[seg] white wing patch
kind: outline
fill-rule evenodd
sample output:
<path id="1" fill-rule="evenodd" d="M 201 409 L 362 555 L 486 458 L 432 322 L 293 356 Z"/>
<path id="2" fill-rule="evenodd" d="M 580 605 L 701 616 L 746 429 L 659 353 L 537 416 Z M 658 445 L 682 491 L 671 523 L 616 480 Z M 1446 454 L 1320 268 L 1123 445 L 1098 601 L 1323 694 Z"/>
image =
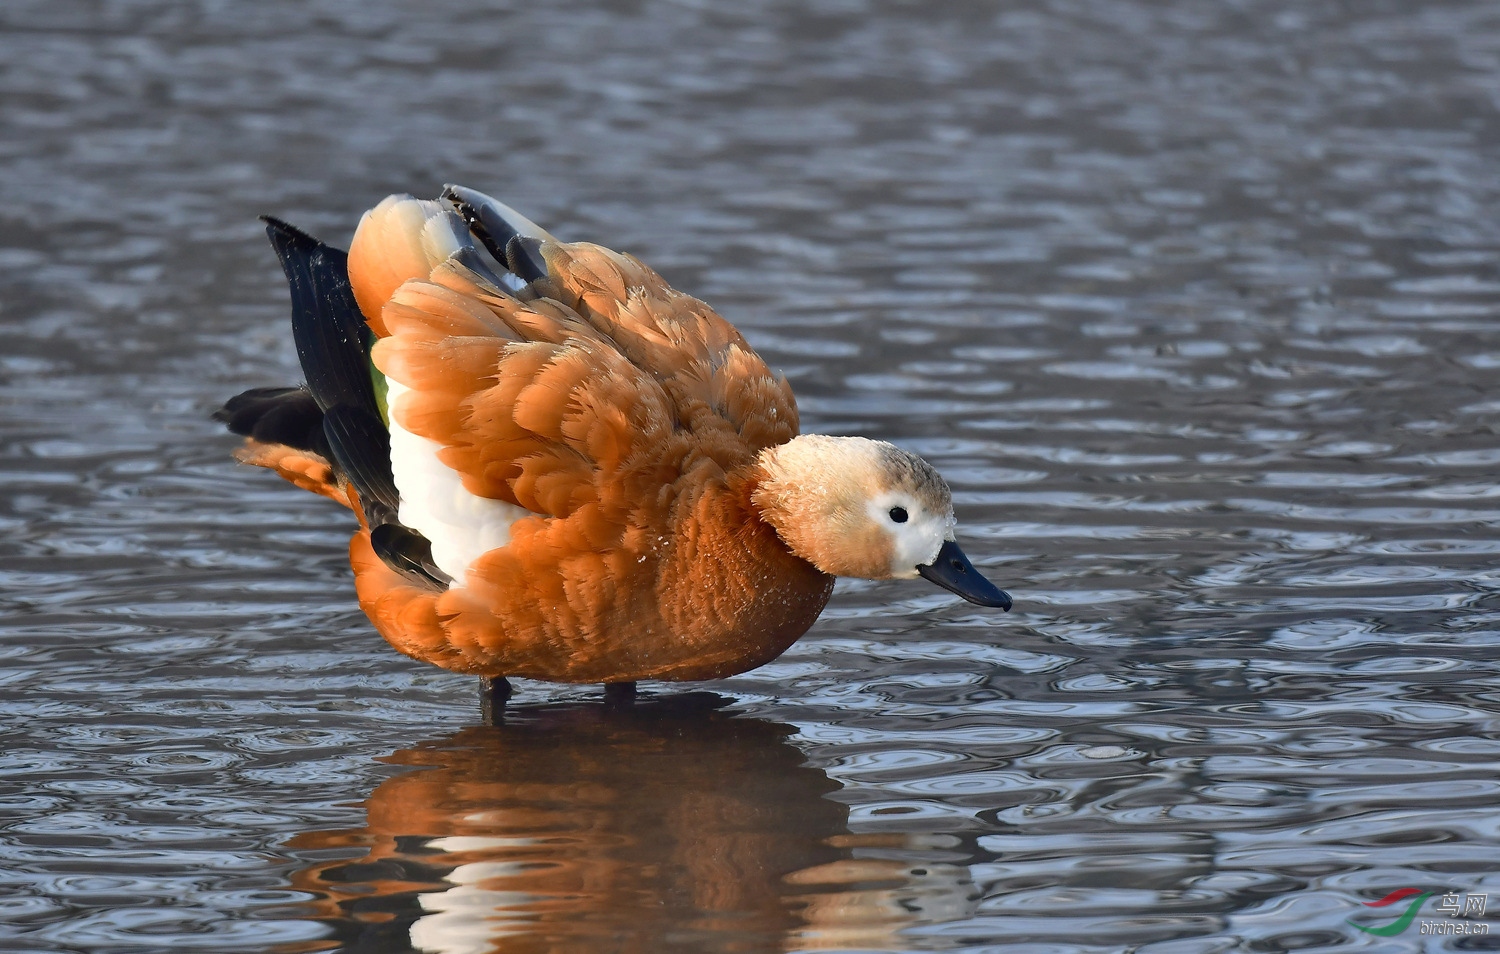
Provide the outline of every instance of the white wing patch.
<path id="1" fill-rule="evenodd" d="M 390 410 L 391 463 L 394 480 L 401 499 L 397 518 L 404 525 L 424 535 L 431 543 L 434 562 L 455 581 L 454 587 L 465 587 L 468 568 L 480 555 L 509 543 L 511 525 L 531 513 L 525 509 L 506 502 L 474 495 L 464 487 L 460 475 L 439 460 L 439 443 L 409 432 L 397 423 L 401 398 L 411 389 L 392 378 L 388 378 L 388 406 Z"/>

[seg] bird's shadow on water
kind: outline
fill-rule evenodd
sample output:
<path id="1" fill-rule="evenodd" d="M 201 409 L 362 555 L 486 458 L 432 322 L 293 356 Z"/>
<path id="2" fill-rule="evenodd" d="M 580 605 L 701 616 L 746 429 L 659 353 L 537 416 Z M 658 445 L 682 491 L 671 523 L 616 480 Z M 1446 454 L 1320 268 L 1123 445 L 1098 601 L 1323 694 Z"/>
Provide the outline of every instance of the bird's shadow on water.
<path id="1" fill-rule="evenodd" d="M 385 780 L 368 796 L 364 827 L 302 833 L 288 845 L 304 857 L 323 857 L 294 874 L 293 885 L 313 897 L 299 915 L 325 924 L 331 938 L 295 949 L 361 951 L 635 950 L 772 951 L 880 946 L 932 908 L 969 901 L 968 880 L 903 862 L 872 839 L 850 834 L 848 807 L 829 796 L 842 788 L 789 741 L 795 727 L 724 711 L 733 700 L 707 692 L 691 692 L 620 705 L 578 704 L 507 708 L 495 721 L 395 752 L 383 761 L 418 769 Z"/>

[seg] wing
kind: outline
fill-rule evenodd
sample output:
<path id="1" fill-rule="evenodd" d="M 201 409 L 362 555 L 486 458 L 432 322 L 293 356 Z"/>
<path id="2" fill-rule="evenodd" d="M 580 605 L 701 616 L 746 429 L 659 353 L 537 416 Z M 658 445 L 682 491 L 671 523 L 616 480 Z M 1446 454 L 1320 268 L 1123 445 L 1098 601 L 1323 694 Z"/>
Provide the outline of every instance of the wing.
<path id="1" fill-rule="evenodd" d="M 536 282 L 614 343 L 624 357 L 662 383 L 684 427 L 705 437 L 726 432 L 739 439 L 738 456 L 722 463 L 737 463 L 767 447 L 783 443 L 798 434 L 798 413 L 787 381 L 771 371 L 736 329 L 704 303 L 673 289 L 656 273 L 634 258 L 595 245 L 550 243 L 540 249 L 549 269 L 546 278 Z"/>
<path id="2" fill-rule="evenodd" d="M 254 389 L 232 399 L 213 416 L 249 439 L 237 455 L 244 462 L 271 469 L 298 486 L 325 495 L 357 511 L 370 533 L 375 553 L 406 580 L 428 590 L 444 590 L 450 579 L 432 559 L 430 543 L 422 535 L 399 523 L 400 496 L 393 475 L 390 435 L 382 418 L 383 381 L 377 384 L 369 357 L 371 338 L 347 276 L 347 255 L 280 221 L 266 216 L 268 235 L 287 276 L 292 302 L 292 329 L 307 388 Z"/>
<path id="3" fill-rule="evenodd" d="M 392 403 L 392 424 L 437 445 L 436 458 L 460 477 L 464 490 L 476 496 L 505 502 L 542 516 L 569 517 L 583 507 L 652 496 L 649 488 L 674 481 L 694 444 L 680 429 L 671 400 L 662 385 L 566 308 L 545 298 L 523 303 L 482 282 L 462 266 L 452 261 L 436 267 L 427 281 L 407 281 L 392 297 L 381 313 L 388 335 L 377 342 L 372 355 L 377 367 L 403 391 Z"/>
<path id="4" fill-rule="evenodd" d="M 637 260 L 593 245 L 559 243 L 507 208 L 471 191 L 449 187 L 449 206 L 402 197 L 388 199 L 365 217 L 351 247 L 349 271 L 356 296 L 380 338 L 372 351 L 375 364 L 393 384 L 392 424 L 434 444 L 437 459 L 460 478 L 465 492 L 550 517 L 568 517 L 584 510 L 607 512 L 614 519 L 589 523 L 620 525 L 622 514 L 665 506 L 677 479 L 701 466 L 727 472 L 798 433 L 795 403 L 784 380 L 773 374 L 734 328 L 701 302 L 675 291 Z"/>

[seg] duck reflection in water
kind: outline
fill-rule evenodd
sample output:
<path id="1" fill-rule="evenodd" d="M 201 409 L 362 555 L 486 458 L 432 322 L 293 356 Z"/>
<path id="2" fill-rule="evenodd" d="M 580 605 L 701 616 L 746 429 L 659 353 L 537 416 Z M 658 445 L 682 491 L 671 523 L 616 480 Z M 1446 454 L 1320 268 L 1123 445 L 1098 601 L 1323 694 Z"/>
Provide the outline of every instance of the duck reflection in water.
<path id="1" fill-rule="evenodd" d="M 306 833 L 291 843 L 298 850 L 364 848 L 364 856 L 317 864 L 294 875 L 295 886 L 316 896 L 309 916 L 328 924 L 334 939 L 297 950 L 426 951 L 459 954 L 547 951 L 781 951 L 904 947 L 893 935 L 912 924 L 957 918 L 973 911 L 967 868 L 927 859 L 908 835 L 852 836 L 846 806 L 827 797 L 841 787 L 788 742 L 792 727 L 719 712 L 730 700 L 707 693 L 693 693 L 616 708 L 579 705 L 507 710 L 499 725 L 473 727 L 387 757 L 394 764 L 422 768 L 384 781 L 370 794 L 365 828 Z"/>

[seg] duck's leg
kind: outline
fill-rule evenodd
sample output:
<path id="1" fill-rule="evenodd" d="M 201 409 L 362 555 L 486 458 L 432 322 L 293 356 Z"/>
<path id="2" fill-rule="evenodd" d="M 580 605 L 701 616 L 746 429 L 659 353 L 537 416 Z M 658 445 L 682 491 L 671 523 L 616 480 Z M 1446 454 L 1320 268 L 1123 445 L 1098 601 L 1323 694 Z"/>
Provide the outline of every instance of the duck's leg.
<path id="1" fill-rule="evenodd" d="M 617 706 L 629 705 L 634 702 L 637 692 L 637 686 L 635 682 L 626 682 L 604 683 L 604 697 L 606 705 Z"/>
<path id="2" fill-rule="evenodd" d="M 482 720 L 486 725 L 495 725 L 498 717 L 503 711 L 504 707 L 512 692 L 511 686 L 504 677 L 481 677 L 480 699 Z"/>

